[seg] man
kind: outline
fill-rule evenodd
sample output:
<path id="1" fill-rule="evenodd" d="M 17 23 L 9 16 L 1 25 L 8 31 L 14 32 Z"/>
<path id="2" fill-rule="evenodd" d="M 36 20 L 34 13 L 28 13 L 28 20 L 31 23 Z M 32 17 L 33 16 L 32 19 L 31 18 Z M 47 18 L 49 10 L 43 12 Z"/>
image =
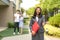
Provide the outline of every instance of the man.
<path id="1" fill-rule="evenodd" d="M 15 14 L 14 15 L 14 33 L 13 33 L 15 36 L 16 29 L 16 27 L 19 35 L 19 20 L 20 14 L 19 16 L 20 10 L 17 10 Z"/>

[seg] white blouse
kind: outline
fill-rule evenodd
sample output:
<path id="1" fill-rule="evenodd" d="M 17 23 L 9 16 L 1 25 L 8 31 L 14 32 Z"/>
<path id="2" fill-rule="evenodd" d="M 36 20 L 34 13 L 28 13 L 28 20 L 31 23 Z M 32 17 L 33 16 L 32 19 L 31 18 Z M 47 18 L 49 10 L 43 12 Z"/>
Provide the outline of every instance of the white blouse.
<path id="1" fill-rule="evenodd" d="M 25 18 L 21 17 L 20 16 L 20 20 L 23 20 Z"/>
<path id="2" fill-rule="evenodd" d="M 36 20 L 38 23 L 38 17 L 36 15 Z"/>

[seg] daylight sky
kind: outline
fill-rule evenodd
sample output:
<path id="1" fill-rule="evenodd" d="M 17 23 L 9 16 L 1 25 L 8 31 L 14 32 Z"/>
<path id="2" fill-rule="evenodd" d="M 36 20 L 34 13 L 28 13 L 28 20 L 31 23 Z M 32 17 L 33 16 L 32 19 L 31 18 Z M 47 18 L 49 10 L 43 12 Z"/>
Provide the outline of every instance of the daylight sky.
<path id="1" fill-rule="evenodd" d="M 25 9 L 25 10 L 30 9 L 28 8 L 35 6 L 33 5 L 40 3 L 38 1 L 34 0 L 21 0 L 24 2 L 20 4 L 22 5 L 19 5 Z"/>

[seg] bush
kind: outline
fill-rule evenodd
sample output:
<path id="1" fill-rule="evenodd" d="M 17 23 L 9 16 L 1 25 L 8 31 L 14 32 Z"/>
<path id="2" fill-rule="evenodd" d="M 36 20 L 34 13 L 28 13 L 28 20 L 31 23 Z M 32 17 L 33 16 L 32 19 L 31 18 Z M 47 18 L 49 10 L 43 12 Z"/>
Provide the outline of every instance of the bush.
<path id="1" fill-rule="evenodd" d="M 14 27 L 14 23 L 12 22 L 8 22 L 8 28 L 13 28 Z"/>
<path id="2" fill-rule="evenodd" d="M 29 18 L 24 18 L 24 23 L 25 25 L 28 24 Z"/>
<path id="3" fill-rule="evenodd" d="M 60 28 L 58 28 L 54 26 L 47 24 L 44 26 L 45 31 L 45 33 L 48 28 L 48 34 L 52 36 L 55 36 L 60 37 Z"/>
<path id="4" fill-rule="evenodd" d="M 59 13 L 54 16 L 49 18 L 49 23 L 54 26 L 59 27 L 60 25 L 60 13 Z"/>

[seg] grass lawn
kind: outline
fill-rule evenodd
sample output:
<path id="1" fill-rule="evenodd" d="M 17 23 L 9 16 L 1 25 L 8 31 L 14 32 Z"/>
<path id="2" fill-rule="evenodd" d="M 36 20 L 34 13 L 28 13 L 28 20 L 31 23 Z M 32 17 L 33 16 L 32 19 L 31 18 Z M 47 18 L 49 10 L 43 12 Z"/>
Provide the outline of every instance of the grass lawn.
<path id="1" fill-rule="evenodd" d="M 4 37 L 12 36 L 16 36 L 14 35 L 13 34 L 14 29 L 12 28 L 7 28 L 7 29 L 1 32 L 0 33 L 0 40 Z M 23 34 L 28 34 L 28 29 L 26 28 L 23 29 Z M 16 33 L 16 35 L 17 35 L 17 34 Z"/>

